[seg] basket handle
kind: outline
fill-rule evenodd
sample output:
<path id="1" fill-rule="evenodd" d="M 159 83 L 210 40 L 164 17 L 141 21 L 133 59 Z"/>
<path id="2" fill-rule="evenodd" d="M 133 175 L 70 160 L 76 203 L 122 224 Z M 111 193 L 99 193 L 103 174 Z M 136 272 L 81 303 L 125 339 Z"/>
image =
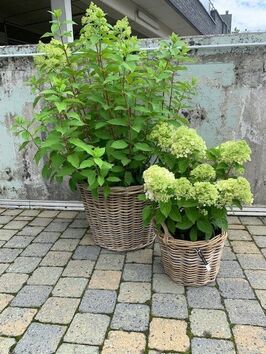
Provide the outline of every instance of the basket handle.
<path id="1" fill-rule="evenodd" d="M 167 226 L 163 221 L 161 224 L 161 225 L 164 231 L 164 240 L 167 242 L 169 240 L 170 236 Z"/>

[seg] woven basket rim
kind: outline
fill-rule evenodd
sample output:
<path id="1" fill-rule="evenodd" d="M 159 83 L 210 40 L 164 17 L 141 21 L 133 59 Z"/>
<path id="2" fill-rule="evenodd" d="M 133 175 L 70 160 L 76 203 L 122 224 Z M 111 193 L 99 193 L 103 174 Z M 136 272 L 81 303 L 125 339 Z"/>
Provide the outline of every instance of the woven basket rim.
<path id="1" fill-rule="evenodd" d="M 116 186 L 110 187 L 111 193 L 112 194 L 128 194 L 139 193 L 144 192 L 144 188 L 143 185 L 132 185 L 134 186 L 124 187 Z M 87 190 L 88 184 L 86 183 L 78 183 L 78 186 L 82 188 L 86 188 Z M 103 194 L 103 191 L 100 187 L 99 192 L 99 193 Z"/>
<path id="2" fill-rule="evenodd" d="M 183 248 L 187 248 L 191 249 L 208 247 L 210 246 L 214 246 L 227 238 L 228 235 L 226 231 L 222 231 L 222 232 L 211 239 L 209 240 L 195 241 L 191 241 L 179 239 L 174 238 L 170 233 L 168 237 L 165 233 L 159 231 L 155 228 L 154 227 L 154 231 L 160 240 L 166 245 L 170 245 L 177 246 Z"/>

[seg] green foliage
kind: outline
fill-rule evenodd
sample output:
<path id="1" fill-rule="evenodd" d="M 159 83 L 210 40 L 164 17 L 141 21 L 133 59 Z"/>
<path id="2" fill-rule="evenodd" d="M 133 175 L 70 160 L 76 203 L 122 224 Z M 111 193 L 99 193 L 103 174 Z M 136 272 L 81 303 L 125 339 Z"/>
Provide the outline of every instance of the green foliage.
<path id="1" fill-rule="evenodd" d="M 251 150 L 245 141 L 232 141 L 226 142 L 214 148 L 208 150 L 205 143 L 195 130 L 184 126 L 178 128 L 168 123 L 159 123 L 152 131 L 151 134 L 158 149 L 157 163 L 144 171 L 144 177 L 146 197 L 151 203 L 148 210 L 145 214 L 144 220 L 148 222 L 153 218 L 158 228 L 164 223 L 174 237 L 194 241 L 213 238 L 219 232 L 228 228 L 226 207 L 239 206 L 252 203 L 252 195 L 248 181 L 239 174 L 244 172 L 243 164 L 250 159 Z"/>
<path id="2" fill-rule="evenodd" d="M 52 13 L 54 18 L 50 31 L 43 36 L 52 38 L 49 44 L 39 44 L 38 51 L 45 54 L 36 56 L 35 62 L 37 74 L 30 80 L 35 97 L 34 105 L 40 104 L 41 109 L 30 121 L 22 118 L 17 118 L 14 131 L 24 139 L 21 148 L 25 148 L 29 142 L 34 142 L 37 150 L 35 157 L 36 162 L 44 161 L 43 177 L 61 182 L 64 177 L 70 177 L 70 187 L 75 189 L 78 182 L 87 182 L 92 191 L 97 192 L 99 187 L 105 187 L 105 194 L 108 195 L 108 187 L 117 185 L 128 186 L 142 183 L 142 174 L 149 164 L 151 156 L 156 156 L 157 149 L 149 135 L 156 123 L 162 121 L 171 121 L 178 125 L 182 124 L 184 120 L 180 115 L 181 110 L 193 92 L 193 83 L 180 81 L 177 75 L 179 71 L 186 69 L 183 65 L 188 59 L 188 47 L 174 34 L 167 40 L 161 42 L 160 48 L 151 53 L 140 49 L 137 38 L 131 35 L 131 29 L 126 18 L 120 20 L 113 26 L 107 23 L 105 13 L 92 2 L 82 20 L 83 27 L 79 38 L 72 43 L 64 43 L 64 37 L 70 34 L 62 32 L 61 13 L 58 9 Z"/>

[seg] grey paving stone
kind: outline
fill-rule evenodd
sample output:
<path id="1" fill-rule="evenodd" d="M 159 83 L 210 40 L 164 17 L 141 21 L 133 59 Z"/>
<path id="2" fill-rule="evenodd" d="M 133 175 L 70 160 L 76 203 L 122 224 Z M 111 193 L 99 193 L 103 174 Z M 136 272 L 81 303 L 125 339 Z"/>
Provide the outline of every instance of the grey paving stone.
<path id="1" fill-rule="evenodd" d="M 164 293 L 168 293 L 183 294 L 184 292 L 184 286 L 176 283 L 172 280 L 165 274 L 154 274 L 153 277 L 153 285 L 152 287 L 154 292 Z"/>
<path id="2" fill-rule="evenodd" d="M 115 291 L 107 290 L 98 290 L 90 289 L 85 292 L 80 305 L 79 310 L 82 313 L 88 313 L 86 312 L 93 313 L 101 313 L 110 314 L 113 312 L 116 302 L 116 300 L 117 296 Z"/>
<path id="3" fill-rule="evenodd" d="M 41 263 L 42 266 L 65 266 L 68 262 L 72 255 L 72 253 L 71 252 L 57 251 L 49 251 L 43 259 Z"/>
<path id="4" fill-rule="evenodd" d="M 100 252 L 100 247 L 98 246 L 78 246 L 72 258 L 74 259 L 83 260 L 89 260 L 94 261 L 97 259 Z"/>
<path id="5" fill-rule="evenodd" d="M 64 268 L 63 276 L 74 277 L 83 277 L 87 278 L 91 276 L 95 262 L 86 260 L 70 260 L 65 269 Z"/>
<path id="6" fill-rule="evenodd" d="M 4 263 L 13 262 L 17 256 L 21 253 L 22 249 L 17 249 L 5 248 L 1 248 L 0 251 L 0 263 Z"/>
<path id="7" fill-rule="evenodd" d="M 33 242 L 44 243 L 54 243 L 59 237 L 60 236 L 60 232 L 47 232 L 43 231 L 35 238 Z M 45 221 L 45 218 L 44 219 Z"/>
<path id="8" fill-rule="evenodd" d="M 0 263 L 0 276 L 3 272 L 4 274 L 4 271 L 8 268 L 9 264 L 8 263 L 4 264 L 6 263 Z"/>
<path id="9" fill-rule="evenodd" d="M 65 211 L 61 211 L 57 216 L 57 218 L 72 219 L 73 219 L 77 216 L 78 212 L 74 211 L 70 211 L 64 210 Z"/>
<path id="10" fill-rule="evenodd" d="M 111 325 L 111 329 L 119 329 L 129 331 L 145 331 L 148 329 L 149 321 L 149 315 L 150 311 L 149 306 L 142 304 L 132 304 L 120 303 L 116 306 Z"/>
<path id="11" fill-rule="evenodd" d="M 151 299 L 151 285 L 150 283 L 138 282 L 122 282 L 120 286 L 120 290 L 118 298 L 119 303 L 120 302 L 135 303 L 145 303 Z"/>
<path id="12" fill-rule="evenodd" d="M 192 353 L 195 354 L 236 354 L 234 347 L 234 345 L 231 341 L 220 339 L 195 338 L 193 338 L 191 344 Z"/>
<path id="13" fill-rule="evenodd" d="M 61 236 L 61 238 L 66 238 L 66 239 L 70 238 L 75 239 L 81 239 L 84 235 L 86 233 L 87 229 L 83 228 L 68 228 L 68 229 L 64 231 L 64 232 Z"/>
<path id="14" fill-rule="evenodd" d="M 7 270 L 7 272 L 22 273 L 32 273 L 37 267 L 41 260 L 41 258 L 35 257 L 25 257 L 21 256 L 21 257 L 16 258 L 16 260 L 11 264 Z"/>
<path id="15" fill-rule="evenodd" d="M 45 227 L 46 226 L 51 222 L 52 222 L 53 219 L 51 218 L 36 217 L 30 224 L 29 222 L 29 226 L 41 226 Z"/>
<path id="16" fill-rule="evenodd" d="M 246 270 L 245 273 L 252 287 L 256 289 L 265 289 L 266 291 L 266 269 L 265 271 L 259 270 Z"/>
<path id="17" fill-rule="evenodd" d="M 49 231 L 56 232 L 62 232 L 66 230 L 68 226 L 68 222 L 62 222 L 52 221 L 44 230 L 44 231 L 49 232 Z"/>
<path id="18" fill-rule="evenodd" d="M 155 242 L 154 245 L 154 256 L 161 256 L 161 251 L 160 246 L 158 242 Z"/>
<path id="19" fill-rule="evenodd" d="M 80 212 L 79 212 L 76 217 L 75 220 L 78 219 L 86 219 L 86 215 L 84 211 Z"/>
<path id="20" fill-rule="evenodd" d="M 11 352 L 11 348 L 16 344 L 16 342 L 14 338 L 2 337 L 0 337 L 0 353 L 5 354 L 9 354 Z"/>
<path id="21" fill-rule="evenodd" d="M 7 242 L 6 243 L 4 247 L 17 248 L 24 248 L 28 246 L 34 238 L 33 237 L 21 236 L 14 236 Z"/>
<path id="22" fill-rule="evenodd" d="M 52 248 L 52 250 L 59 251 L 74 251 L 76 248 L 79 242 L 79 240 L 75 239 L 60 239 L 56 241 L 56 242 Z"/>
<path id="23" fill-rule="evenodd" d="M 262 226 L 259 226 L 255 225 L 257 226 L 250 225 L 252 226 L 247 226 L 247 227 L 249 231 L 252 235 L 259 235 L 266 236 L 266 225 Z"/>
<path id="24" fill-rule="evenodd" d="M 247 225 L 263 225 L 262 221 L 257 217 L 249 216 L 243 216 L 238 218 L 240 219 L 240 220 L 242 224 Z"/>
<path id="25" fill-rule="evenodd" d="M 260 302 L 262 307 L 266 310 L 266 290 L 257 290 L 255 291 L 258 298 Z"/>
<path id="26" fill-rule="evenodd" d="M 26 274 L 8 273 L 4 273 L 6 274 L 2 274 L 0 278 L 0 293 L 14 293 L 18 292 L 23 285 L 27 280 L 28 279 L 28 275 Z"/>
<path id="27" fill-rule="evenodd" d="M 255 295 L 247 280 L 240 278 L 218 278 L 217 280 L 221 294 L 224 298 L 235 299 L 255 299 Z"/>
<path id="28" fill-rule="evenodd" d="M 56 352 L 56 354 L 99 354 L 99 348 L 94 346 L 83 345 L 75 344 L 63 343 Z"/>
<path id="29" fill-rule="evenodd" d="M 24 256 L 29 256 L 42 257 L 46 255 L 46 254 L 52 246 L 52 244 L 50 243 L 35 243 L 31 244 L 23 251 L 21 255 Z"/>
<path id="30" fill-rule="evenodd" d="M 191 313 L 190 318 L 191 330 L 194 336 L 206 336 L 220 338 L 231 338 L 231 333 L 228 321 L 227 320 L 226 314 L 224 311 L 220 310 L 195 309 L 194 309 L 193 309 Z"/>
<path id="31" fill-rule="evenodd" d="M 28 284 L 43 285 L 54 285 L 58 280 L 63 270 L 63 268 L 55 267 L 39 267 L 33 272 L 32 276 L 28 279 Z"/>
<path id="32" fill-rule="evenodd" d="M 266 248 L 262 248 L 264 249 L 261 249 L 261 251 L 265 258 L 266 258 Z"/>
<path id="33" fill-rule="evenodd" d="M 262 270 L 266 270 L 266 261 L 264 257 L 262 255 L 258 254 L 238 254 L 237 257 L 240 264 L 243 269 L 252 269 L 257 270 L 261 269 Z"/>
<path id="34" fill-rule="evenodd" d="M 35 217 L 23 216 L 17 215 L 19 216 L 17 216 L 12 220 L 15 221 L 27 221 L 29 222 L 33 220 L 34 218 Z"/>
<path id="35" fill-rule="evenodd" d="M 124 255 L 116 254 L 105 254 L 101 253 L 97 261 L 95 269 L 106 270 L 120 270 L 123 268 L 125 256 Z"/>
<path id="36" fill-rule="evenodd" d="M 4 215 L 15 216 L 21 213 L 22 211 L 22 209 L 7 209 L 0 215 Z"/>
<path id="37" fill-rule="evenodd" d="M 262 248 L 265 247 L 266 247 L 266 237 L 264 236 L 254 236 L 254 239 L 257 245 Z"/>
<path id="38" fill-rule="evenodd" d="M 228 216 L 227 219 L 228 219 L 228 223 L 231 224 L 241 224 L 241 223 L 238 217 L 236 216 Z"/>
<path id="39" fill-rule="evenodd" d="M 76 310 L 79 304 L 80 299 L 76 299 L 59 297 L 50 297 L 44 304 L 41 308 L 36 316 L 36 320 L 46 323 L 65 324 L 69 324 L 74 316 Z"/>
<path id="40" fill-rule="evenodd" d="M 171 318 L 180 319 L 184 319 L 188 317 L 188 311 L 187 304 L 185 296 L 181 295 L 171 294 L 161 294 L 157 293 L 159 294 L 154 294 L 152 297 L 152 315 L 158 317 Z"/>
<path id="41" fill-rule="evenodd" d="M 126 264 L 124 268 L 123 275 L 123 277 L 122 275 L 124 281 L 140 281 L 147 282 L 151 281 L 152 268 L 151 265 L 143 264 Z"/>
<path id="42" fill-rule="evenodd" d="M 70 228 L 88 228 L 89 225 L 87 220 L 85 219 L 76 219 L 70 224 Z"/>
<path id="43" fill-rule="evenodd" d="M 232 278 L 236 277 L 239 278 L 244 277 L 244 273 L 243 273 L 242 269 L 237 261 L 221 261 L 220 269 L 218 275 L 218 277 L 228 278 Z"/>
<path id="44" fill-rule="evenodd" d="M 228 314 L 229 312 L 229 317 L 232 324 L 247 324 L 261 326 L 266 326 L 266 317 L 260 305 L 257 300 L 252 300 L 226 299 L 225 304 Z"/>
<path id="45" fill-rule="evenodd" d="M 196 308 L 218 309 L 224 308 L 221 302 L 221 297 L 218 290 L 214 287 L 205 286 L 203 287 L 188 287 L 187 290 L 187 299 L 189 307 Z"/>
<path id="46" fill-rule="evenodd" d="M 64 334 L 66 330 L 66 326 L 52 325 L 50 324 L 32 323 L 24 335 L 19 341 L 17 345 L 14 350 L 14 354 L 49 354 L 54 353 Z"/>
<path id="47" fill-rule="evenodd" d="M 8 241 L 12 236 L 16 234 L 18 230 L 8 230 L 0 229 L 0 240 L 4 241 Z"/>
<path id="48" fill-rule="evenodd" d="M 6 242 L 5 241 L 1 241 L 0 239 L 0 249 Z M 1 228 L 1 224 L 0 226 Z"/>
<path id="49" fill-rule="evenodd" d="M 14 220 L 11 221 L 4 226 L 4 230 L 5 229 L 20 230 L 21 229 L 28 224 L 28 221 L 12 221 Z"/>
<path id="50" fill-rule="evenodd" d="M 69 327 L 67 332 L 64 338 L 65 341 L 73 343 L 95 345 L 100 345 L 103 343 L 107 329 L 109 325 L 110 319 L 107 315 L 86 313 L 81 314 L 77 313 Z"/>
<path id="51" fill-rule="evenodd" d="M 43 212 L 42 210 L 38 216 L 39 217 L 47 218 L 51 218 L 56 217 L 59 213 L 61 211 L 55 210 L 43 210 Z"/>
<path id="52" fill-rule="evenodd" d="M 35 237 L 36 236 L 45 228 L 41 226 L 26 226 L 28 227 L 24 227 L 18 234 L 18 235 L 31 236 Z"/>
<path id="53" fill-rule="evenodd" d="M 229 240 L 232 240 L 251 241 L 252 239 L 251 235 L 246 230 L 242 230 L 236 229 L 238 230 L 233 229 L 235 230 L 228 230 L 228 236 Z"/>
<path id="54" fill-rule="evenodd" d="M 95 243 L 91 234 L 90 231 L 87 231 L 83 237 L 79 242 L 79 245 L 84 245 L 86 246 L 91 245 L 95 245 Z M 105 254 L 104 249 L 102 249 L 101 254 Z M 122 255 L 121 252 L 120 255 Z"/>
<path id="55" fill-rule="evenodd" d="M 40 210 L 36 209 L 30 209 L 22 211 L 23 212 L 18 215 L 22 216 L 33 216 L 33 217 L 38 215 L 40 212 Z"/>
<path id="56" fill-rule="evenodd" d="M 233 253 L 230 247 L 224 247 L 222 255 L 222 260 L 234 260 L 236 259 L 236 255 Z"/>
<path id="57" fill-rule="evenodd" d="M 0 224 L 6 224 L 12 220 L 14 216 L 7 216 L 7 215 L 5 216 L 1 215 L 0 218 Z"/>
<path id="58" fill-rule="evenodd" d="M 45 302 L 52 290 L 52 286 L 34 285 L 25 285 L 18 293 L 12 301 L 10 306 L 27 307 L 39 307 Z"/>
<path id="59" fill-rule="evenodd" d="M 151 264 L 152 262 L 153 250 L 148 248 L 146 248 L 144 249 L 138 250 L 130 252 L 127 253 L 126 262 L 130 263 L 134 263 Z"/>
<path id="60" fill-rule="evenodd" d="M 74 278 L 68 277 L 70 278 L 60 278 L 53 291 L 53 296 L 70 297 L 81 297 L 82 294 L 88 282 L 88 279 L 84 278 Z"/>
<path id="61" fill-rule="evenodd" d="M 164 274 L 164 271 L 161 260 L 161 257 L 154 257 L 153 266 L 153 273 L 156 274 Z"/>

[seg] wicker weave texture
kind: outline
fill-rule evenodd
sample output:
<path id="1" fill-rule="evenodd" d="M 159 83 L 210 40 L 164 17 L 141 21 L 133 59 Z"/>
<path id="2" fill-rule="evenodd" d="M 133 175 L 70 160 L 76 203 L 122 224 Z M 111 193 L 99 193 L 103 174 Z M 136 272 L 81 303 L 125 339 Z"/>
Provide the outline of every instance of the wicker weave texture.
<path id="1" fill-rule="evenodd" d="M 79 188 L 84 206 L 87 219 L 89 223 L 93 238 L 96 244 L 102 247 L 115 251 L 128 251 L 143 248 L 150 244 L 154 241 L 155 236 L 152 225 L 145 227 L 142 220 L 142 212 L 145 202 L 137 199 L 138 195 L 143 193 L 143 186 L 117 187 L 112 187 L 109 197 L 106 199 L 101 191 L 98 198 L 93 198 L 86 184 L 81 184 Z"/>
<path id="2" fill-rule="evenodd" d="M 223 233 L 214 237 L 214 238 L 208 241 L 198 241 L 194 242 L 175 239 L 169 234 L 161 233 L 156 232 L 160 243 L 162 263 L 166 274 L 173 280 L 178 283 L 189 286 L 199 286 L 207 284 L 215 280 L 220 267 L 220 261 L 225 241 L 227 237 L 227 233 Z M 200 250 L 204 258 L 210 267 L 210 271 L 208 271 L 201 258 L 196 250 Z"/>

